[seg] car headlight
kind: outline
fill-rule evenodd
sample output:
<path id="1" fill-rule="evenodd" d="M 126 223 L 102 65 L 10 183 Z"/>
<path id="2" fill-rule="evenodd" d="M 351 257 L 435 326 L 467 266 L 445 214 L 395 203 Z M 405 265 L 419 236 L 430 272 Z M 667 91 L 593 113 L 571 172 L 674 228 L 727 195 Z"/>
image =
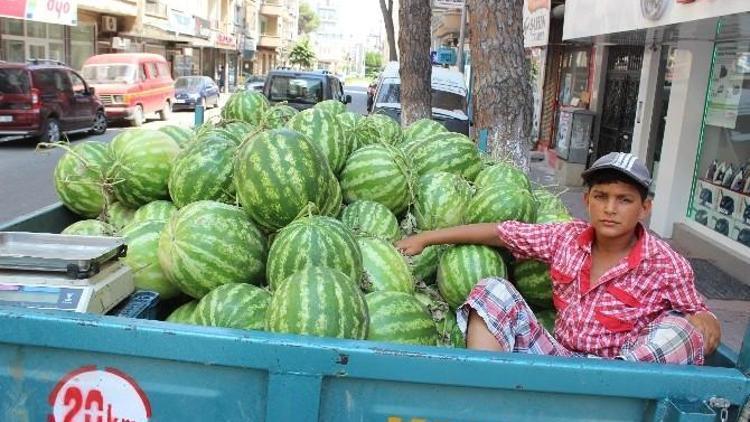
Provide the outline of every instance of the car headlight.
<path id="1" fill-rule="evenodd" d="M 125 99 L 123 95 L 113 95 L 112 98 L 113 98 L 113 102 L 119 104 L 125 103 Z"/>

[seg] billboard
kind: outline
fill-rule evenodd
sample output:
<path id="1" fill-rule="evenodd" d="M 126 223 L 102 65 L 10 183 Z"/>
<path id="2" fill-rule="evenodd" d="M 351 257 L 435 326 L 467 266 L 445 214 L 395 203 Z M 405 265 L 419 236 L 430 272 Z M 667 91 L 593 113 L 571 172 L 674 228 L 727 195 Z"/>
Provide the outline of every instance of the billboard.
<path id="1" fill-rule="evenodd" d="M 550 20 L 550 16 L 551 0 L 524 0 L 523 15 L 524 45 L 525 48 L 544 46 L 548 43 Z"/>
<path id="2" fill-rule="evenodd" d="M 5 17 L 42 22 L 53 23 L 73 26 L 77 25 L 77 0 L 2 0 L 0 3 L 0 17 Z"/>

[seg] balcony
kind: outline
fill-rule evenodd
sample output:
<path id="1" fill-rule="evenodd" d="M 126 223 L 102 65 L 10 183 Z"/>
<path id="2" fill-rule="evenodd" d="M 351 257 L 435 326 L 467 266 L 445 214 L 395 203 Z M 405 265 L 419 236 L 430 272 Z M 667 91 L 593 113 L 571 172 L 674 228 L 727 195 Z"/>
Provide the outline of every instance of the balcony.
<path id="1" fill-rule="evenodd" d="M 285 12 L 285 8 L 281 1 L 277 0 L 265 0 L 261 5 L 260 10 L 260 14 L 270 16 L 283 16 Z"/>
<path id="2" fill-rule="evenodd" d="M 259 47 L 275 49 L 282 47 L 282 42 L 281 38 L 277 35 L 261 34 L 257 46 Z"/>

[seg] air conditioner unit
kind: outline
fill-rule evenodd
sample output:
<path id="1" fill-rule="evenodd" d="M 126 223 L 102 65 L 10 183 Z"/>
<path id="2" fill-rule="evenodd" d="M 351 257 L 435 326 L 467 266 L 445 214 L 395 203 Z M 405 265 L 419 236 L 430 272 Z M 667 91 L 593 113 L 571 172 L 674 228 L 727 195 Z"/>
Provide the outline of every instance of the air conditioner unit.
<path id="1" fill-rule="evenodd" d="M 131 40 L 127 38 L 116 37 L 112 37 L 112 47 L 113 49 L 122 50 L 127 50 L 130 48 Z"/>
<path id="2" fill-rule="evenodd" d="M 117 19 L 113 16 L 102 16 L 102 31 L 105 32 L 117 32 Z"/>

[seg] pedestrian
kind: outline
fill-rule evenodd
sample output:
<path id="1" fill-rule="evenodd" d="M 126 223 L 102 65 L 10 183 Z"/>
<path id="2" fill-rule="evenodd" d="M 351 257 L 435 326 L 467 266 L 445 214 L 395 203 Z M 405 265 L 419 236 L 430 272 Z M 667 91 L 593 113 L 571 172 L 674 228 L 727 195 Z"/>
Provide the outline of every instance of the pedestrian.
<path id="1" fill-rule="evenodd" d="M 627 360 L 700 365 L 718 346 L 720 335 L 719 321 L 707 308 L 694 286 L 694 275 L 688 261 L 665 242 L 649 232 L 641 223 L 649 215 L 652 205 L 648 190 L 652 178 L 642 160 L 628 153 L 610 153 L 597 160 L 582 176 L 587 187 L 584 198 L 591 223 L 581 221 L 547 224 L 527 224 L 515 221 L 468 225 L 420 233 L 397 242 L 397 247 L 407 255 L 419 254 L 426 246 L 438 244 L 479 244 L 507 248 L 517 259 L 535 259 L 550 265 L 554 303 L 557 313 L 553 335 L 542 327 L 525 301 L 509 281 L 501 278 L 490 278 L 479 281 L 456 314 L 469 348 L 562 356 L 597 357 Z"/>
<path id="2" fill-rule="evenodd" d="M 220 92 L 225 92 L 224 87 L 225 89 L 225 77 L 224 66 L 220 64 L 219 71 L 219 82 Z"/>

